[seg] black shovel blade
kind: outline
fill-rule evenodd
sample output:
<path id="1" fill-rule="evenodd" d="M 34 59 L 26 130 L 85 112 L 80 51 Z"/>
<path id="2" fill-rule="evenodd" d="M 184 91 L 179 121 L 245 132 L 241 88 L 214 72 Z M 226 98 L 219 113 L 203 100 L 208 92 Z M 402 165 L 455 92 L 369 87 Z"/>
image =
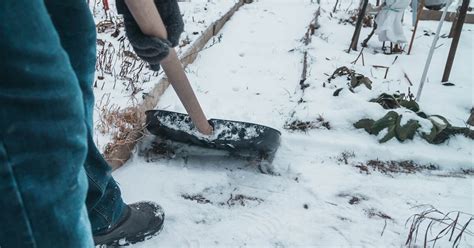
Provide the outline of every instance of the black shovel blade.
<path id="1" fill-rule="evenodd" d="M 228 151 L 230 154 L 234 154 L 242 156 L 259 157 L 263 159 L 272 158 L 276 152 L 280 144 L 280 139 L 281 133 L 275 129 L 257 124 L 235 121 L 216 119 L 208 120 L 214 128 L 214 133 L 210 136 L 206 136 L 198 132 L 187 113 L 185 114 L 162 110 L 151 110 L 146 112 L 147 120 L 147 129 L 153 134 L 162 138 L 174 141 L 206 148 L 224 150 Z"/>

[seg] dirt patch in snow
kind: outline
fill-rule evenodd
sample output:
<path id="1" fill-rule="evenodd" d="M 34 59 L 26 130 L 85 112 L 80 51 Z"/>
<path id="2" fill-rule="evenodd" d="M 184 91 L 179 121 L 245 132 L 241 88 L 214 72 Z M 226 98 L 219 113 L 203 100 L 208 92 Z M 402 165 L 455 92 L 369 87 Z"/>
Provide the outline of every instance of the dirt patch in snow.
<path id="1" fill-rule="evenodd" d="M 428 171 L 437 170 L 438 166 L 431 164 L 422 165 L 415 162 L 411 160 L 397 161 L 388 161 L 374 160 L 370 160 L 364 163 L 357 163 L 353 165 L 358 168 L 361 173 L 370 174 L 375 171 L 388 175 L 399 174 L 412 174 L 423 171 Z"/>
<path id="2" fill-rule="evenodd" d="M 329 122 L 330 121 L 325 120 L 323 116 L 319 115 L 316 119 L 311 121 L 307 121 L 297 120 L 289 121 L 285 124 L 284 128 L 288 130 L 295 131 L 299 131 L 306 132 L 313 129 L 324 129 L 331 130 L 331 126 Z"/>
<path id="3" fill-rule="evenodd" d="M 142 151 L 141 151 L 140 155 L 144 157 L 145 157 L 147 162 L 154 162 L 160 159 L 171 159 L 176 157 L 176 153 L 173 147 L 172 148 L 169 144 L 162 142 L 156 142 L 156 141 L 151 143 L 151 145 Z"/>
<path id="4" fill-rule="evenodd" d="M 347 165 L 349 164 L 350 160 L 356 157 L 354 152 L 352 151 L 345 151 L 341 153 L 341 154 L 337 159 L 337 160 L 339 163 L 343 163 Z"/>
<path id="5" fill-rule="evenodd" d="M 212 204 L 212 202 L 201 194 L 196 194 L 192 195 L 186 194 L 182 194 L 181 196 L 182 198 L 187 200 L 194 201 L 200 204 Z"/>
<path id="6" fill-rule="evenodd" d="M 368 209 L 366 209 L 364 210 L 367 216 L 372 219 L 375 218 L 377 218 L 387 220 L 392 220 L 393 222 L 393 218 L 387 214 L 380 211 L 376 209 L 372 208 Z"/>
<path id="7" fill-rule="evenodd" d="M 368 197 L 364 195 L 360 194 L 341 193 L 340 193 L 336 196 L 343 198 L 347 198 L 350 205 L 357 205 L 363 201 L 367 201 L 368 199 Z"/>
<path id="8" fill-rule="evenodd" d="M 183 194 L 180 196 L 184 199 L 188 200 L 193 201 L 199 204 L 210 204 L 218 206 L 222 206 L 233 207 L 240 206 L 244 207 L 249 206 L 252 204 L 254 205 L 258 205 L 265 201 L 261 198 L 255 197 L 242 194 L 230 194 L 229 198 L 227 200 L 214 202 L 212 201 L 202 194 L 197 193 L 199 194 Z"/>

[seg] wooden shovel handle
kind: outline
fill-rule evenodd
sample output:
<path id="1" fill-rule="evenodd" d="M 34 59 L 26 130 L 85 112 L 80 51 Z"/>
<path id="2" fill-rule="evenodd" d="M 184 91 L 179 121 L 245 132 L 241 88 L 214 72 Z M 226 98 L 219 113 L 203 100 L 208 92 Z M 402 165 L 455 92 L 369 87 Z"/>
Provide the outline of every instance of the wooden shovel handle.
<path id="1" fill-rule="evenodd" d="M 194 92 L 187 76 L 174 48 L 170 48 L 169 55 L 164 59 L 160 63 L 168 79 L 186 110 L 197 129 L 203 134 L 208 135 L 212 135 L 213 129 L 206 117 Z M 160 16 L 157 28 L 161 34 L 167 34 L 167 32 Z M 168 37 L 157 37 L 166 39 Z"/>
<path id="2" fill-rule="evenodd" d="M 197 129 L 202 133 L 206 135 L 212 134 L 213 128 L 209 123 L 202 109 L 187 77 L 184 71 L 184 69 L 178 57 L 174 48 L 170 48 L 168 56 L 160 62 L 167 77 L 192 120 Z M 135 20 L 144 34 L 164 39 L 168 38 L 167 31 L 153 0 L 126 0 L 127 6 L 131 12 Z"/>
<path id="3" fill-rule="evenodd" d="M 198 130 L 202 133 L 206 135 L 212 134 L 213 130 L 206 117 L 192 88 L 190 83 L 184 71 L 184 69 L 174 49 L 170 48 L 169 55 L 164 59 L 160 63 L 167 76 L 169 81 L 177 94 L 181 102 L 184 106 L 191 119 Z"/>

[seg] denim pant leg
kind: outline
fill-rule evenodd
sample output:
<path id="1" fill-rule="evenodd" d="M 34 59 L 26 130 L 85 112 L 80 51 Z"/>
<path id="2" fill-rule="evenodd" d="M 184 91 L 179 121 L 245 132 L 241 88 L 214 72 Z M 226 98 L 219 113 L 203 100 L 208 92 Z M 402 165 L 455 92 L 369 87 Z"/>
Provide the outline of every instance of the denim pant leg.
<path id="1" fill-rule="evenodd" d="M 1 0 L 0 5 L 0 248 L 33 247 L 94 247 L 85 203 L 87 190 L 87 179 L 83 165 L 87 154 L 87 130 L 81 89 L 66 52 L 61 46 L 59 37 L 49 16 L 43 0 Z"/>
<path id="2" fill-rule="evenodd" d="M 93 233 L 97 234 L 115 222 L 121 217 L 125 205 L 121 197 L 121 193 L 119 188 L 111 175 L 111 169 L 98 150 L 93 140 L 93 113 L 94 103 L 93 86 L 96 57 L 96 33 L 94 21 L 87 5 L 86 0 L 45 0 L 46 5 L 57 31 L 59 33 L 62 45 L 68 54 L 81 88 L 84 104 L 86 121 L 88 134 L 87 133 L 88 150 L 85 167 L 89 180 L 89 188 L 87 198 L 87 205 Z"/>

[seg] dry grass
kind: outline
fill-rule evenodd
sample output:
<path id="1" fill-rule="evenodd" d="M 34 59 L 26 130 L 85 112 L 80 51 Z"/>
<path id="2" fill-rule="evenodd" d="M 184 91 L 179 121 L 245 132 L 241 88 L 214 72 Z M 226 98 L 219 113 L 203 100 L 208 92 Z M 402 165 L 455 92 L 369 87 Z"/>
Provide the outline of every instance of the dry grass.
<path id="1" fill-rule="evenodd" d="M 432 206 L 423 206 L 419 206 L 427 208 L 420 213 L 412 215 L 407 221 L 406 224 L 411 223 L 407 239 L 405 245 L 409 247 L 414 247 L 419 239 L 423 238 L 423 247 L 435 247 L 437 242 L 437 241 L 444 240 L 449 242 L 454 247 L 459 247 L 464 235 L 474 236 L 474 233 L 468 228 L 474 217 L 472 214 L 459 211 L 453 211 L 444 213 Z"/>
<path id="2" fill-rule="evenodd" d="M 369 218 L 378 218 L 386 220 L 392 220 L 393 222 L 393 218 L 390 216 L 376 209 L 372 208 L 368 209 L 366 209 L 364 210 L 366 214 Z"/>
<path id="3" fill-rule="evenodd" d="M 384 220 L 384 225 L 380 235 L 383 236 L 384 233 L 387 226 L 387 221 L 391 221 L 394 222 L 394 220 L 392 217 L 385 213 L 381 211 L 374 208 L 369 208 L 371 209 L 364 209 L 365 212 L 369 219 L 379 219 Z"/>
<path id="4" fill-rule="evenodd" d="M 99 123 L 97 126 L 97 130 L 103 134 L 108 134 L 112 136 L 111 142 L 107 144 L 104 150 L 104 155 L 108 159 L 116 147 L 128 144 L 135 144 L 143 135 L 145 130 L 143 114 L 134 107 L 131 107 L 126 109 L 122 109 L 114 105 L 110 107 L 105 107 L 101 108 Z M 139 134 L 137 135 L 131 135 L 133 134 Z"/>
<path id="5" fill-rule="evenodd" d="M 353 166 L 357 167 L 361 173 L 370 174 L 374 171 L 380 172 L 380 173 L 388 175 L 397 174 L 412 174 L 423 171 L 428 170 L 435 170 L 439 168 L 432 164 L 422 165 L 418 164 L 411 160 L 399 161 L 388 161 L 374 160 L 370 160 L 364 163 L 358 163 Z"/>
<path id="6" fill-rule="evenodd" d="M 348 24 L 355 26 L 357 21 L 359 12 L 358 9 L 354 9 L 346 12 L 350 15 L 349 16 L 348 18 L 339 18 L 339 24 L 347 25 Z M 366 14 L 363 19 L 362 21 L 362 25 L 364 28 L 369 27 L 373 27 L 374 22 L 374 18 L 372 15 L 368 14 Z"/>
<path id="7" fill-rule="evenodd" d="M 289 121 L 285 124 L 284 128 L 288 130 L 295 131 L 299 131 L 306 132 L 313 129 L 325 129 L 330 130 L 331 126 L 329 122 L 324 119 L 320 114 L 315 120 L 309 121 L 305 121 L 297 120 Z"/>
<path id="8" fill-rule="evenodd" d="M 254 202 L 258 204 L 262 203 L 264 200 L 260 198 L 256 197 L 249 196 L 241 194 L 230 194 L 230 196 L 228 200 L 221 202 L 213 202 L 201 194 L 192 194 L 194 195 L 186 194 L 182 194 L 181 196 L 182 198 L 187 200 L 194 201 L 199 204 L 211 204 L 221 206 L 225 206 L 230 207 L 241 206 L 243 207 L 247 206 L 250 202 Z"/>
<path id="9" fill-rule="evenodd" d="M 368 199 L 368 197 L 364 195 L 360 194 L 348 193 L 339 193 L 337 196 L 341 198 L 345 198 L 348 199 L 348 203 L 351 205 L 357 205 L 364 201 L 367 201 Z"/>
<path id="10" fill-rule="evenodd" d="M 181 196 L 182 198 L 187 200 L 194 201 L 200 204 L 213 204 L 212 202 L 201 194 L 196 194 L 192 195 L 186 194 L 182 194 Z"/>
<path id="11" fill-rule="evenodd" d="M 249 202 L 255 202 L 259 204 L 263 202 L 264 200 L 260 198 L 256 197 L 247 196 L 242 194 L 237 194 L 235 195 L 231 194 L 229 199 L 226 201 L 226 205 L 230 207 L 238 205 L 243 206 L 247 206 L 245 205 Z"/>
<path id="12" fill-rule="evenodd" d="M 347 165 L 350 163 L 350 160 L 356 157 L 354 152 L 352 151 L 345 151 L 341 153 L 341 154 L 337 159 L 337 160 L 339 163 L 343 163 Z"/>

